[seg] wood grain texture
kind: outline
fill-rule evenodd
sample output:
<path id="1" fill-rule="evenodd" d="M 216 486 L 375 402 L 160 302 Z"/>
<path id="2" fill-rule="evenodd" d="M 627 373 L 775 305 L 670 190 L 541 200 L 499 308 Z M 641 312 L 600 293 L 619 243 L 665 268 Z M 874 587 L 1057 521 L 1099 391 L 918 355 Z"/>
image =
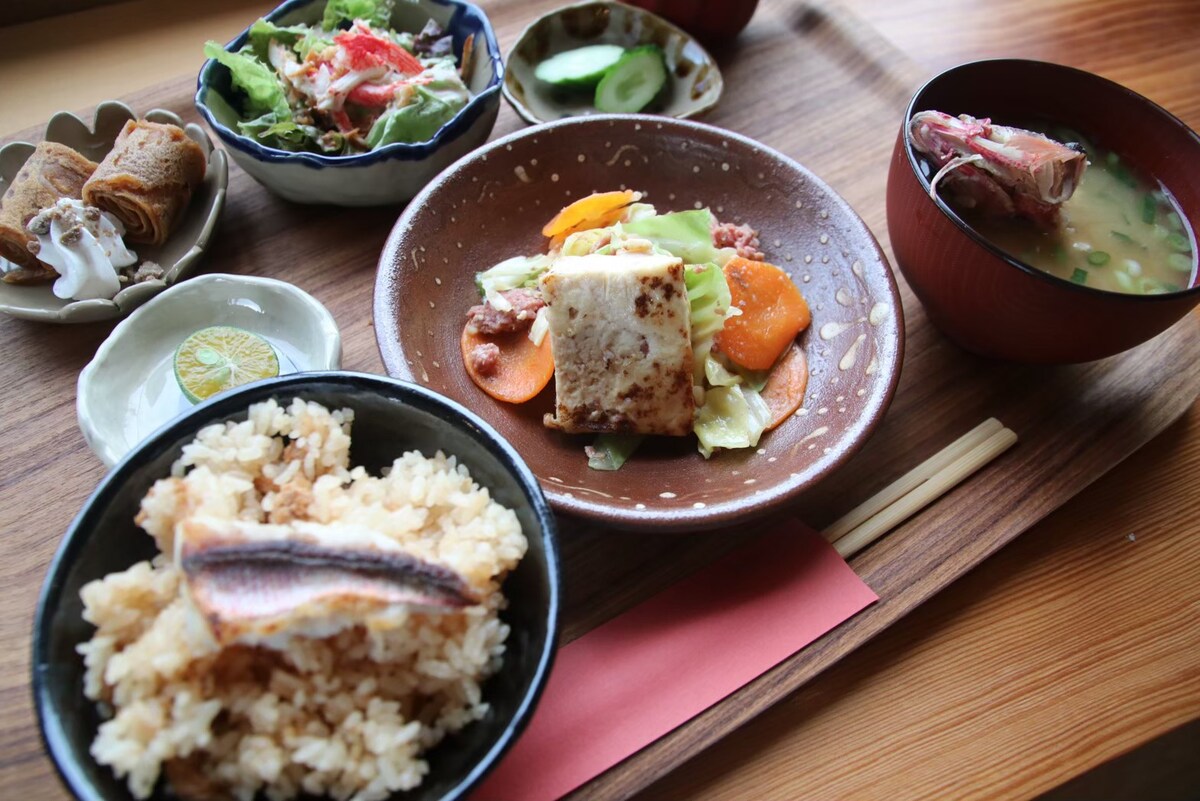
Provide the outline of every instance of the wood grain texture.
<path id="1" fill-rule="evenodd" d="M 845 471 L 805 499 L 799 511 L 814 524 L 823 525 L 987 416 L 996 415 L 1021 435 L 1022 443 L 990 469 L 853 562 L 885 602 L 587 787 L 580 795 L 612 798 L 633 793 L 750 719 L 882 630 L 893 651 L 882 665 L 855 657 L 849 679 L 842 665 L 686 768 L 648 796 L 700 794 L 714 782 L 713 797 L 738 796 L 760 776 L 770 777 L 758 790 L 774 797 L 857 795 L 826 775 L 870 777 L 862 791 L 887 796 L 900 787 L 945 788 L 977 781 L 1006 796 L 1046 786 L 1200 711 L 1195 699 L 1178 692 L 1180 670 L 1197 651 L 1189 629 L 1178 635 L 1192 649 L 1174 661 L 1157 646 L 1131 662 L 1116 662 L 1115 653 L 1146 651 L 1137 631 L 1158 619 L 1143 604 L 1128 602 L 1129 627 L 1081 630 L 1078 647 L 1057 651 L 1060 662 L 1038 663 L 1039 649 L 1025 650 L 1027 628 L 988 628 L 989 610 L 1002 621 L 1025 615 L 1031 598 L 1071 591 L 1074 600 L 1114 579 L 1103 570 L 1110 555 L 1084 536 L 1074 570 L 1024 574 L 1025 561 L 1007 562 L 992 584 L 968 585 L 961 615 L 918 615 L 894 626 L 905 613 L 1124 459 L 1191 404 L 1200 385 L 1196 318 L 1132 354 L 1084 368 L 1038 369 L 983 363 L 950 347 L 930 326 L 905 287 L 908 351 L 903 383 L 883 428 Z M 54 327 L 0 320 L 0 441 L 5 457 L 0 578 L 10 600 L 0 611 L 0 781 L 6 792 L 27 799 L 63 797 L 37 740 L 28 700 L 28 634 L 36 592 L 59 536 L 102 472 L 74 425 L 74 379 L 112 325 Z M 834 3 L 765 2 L 748 31 L 720 57 L 731 93 L 708 121 L 749 134 L 806 163 L 846 196 L 885 243 L 882 196 L 888 153 L 905 99 L 935 60 L 913 62 Z M 380 371 L 369 313 L 375 259 L 397 210 L 346 212 L 281 204 L 235 169 L 219 244 L 204 269 L 269 274 L 295 281 L 328 305 L 343 329 L 347 368 Z M 750 530 L 690 537 L 685 550 L 675 539 L 605 532 L 564 520 L 566 639 L 571 639 L 754 533 Z M 1079 511 L 1067 531 L 1089 532 L 1129 503 L 1195 531 L 1200 516 L 1194 504 L 1163 493 L 1144 499 L 1110 490 Z M 856 688 L 890 680 L 894 665 L 906 682 L 887 686 L 885 698 L 922 698 L 921 704 L 885 703 L 895 722 L 892 742 L 905 758 L 883 759 L 871 749 L 876 732 L 864 724 L 880 706 L 879 695 L 860 696 Z M 1130 558 L 1180 604 L 1197 603 L 1195 564 L 1172 569 L 1162 552 L 1143 548 Z M 1093 662 L 1131 672 L 1130 683 L 1100 682 L 1090 696 L 1044 678 L 1008 693 L 1008 681 L 1026 671 L 1088 672 Z M 486 3 L 506 49 L 529 18 L 556 2 Z M 139 110 L 160 104 L 192 117 L 190 75 L 130 97 Z M 977 702 L 1012 723 L 991 741 L 985 725 L 956 740 L 958 705 L 946 699 Z M 1096 703 L 1113 703 L 1111 716 L 1134 721 L 1118 738 L 1109 729 L 1085 738 L 1074 730 Z M 133 40 L 157 51 L 167 41 L 179 50 L 198 46 L 196 25 L 188 22 L 176 39 L 150 24 Z M 1136 87 L 1163 103 L 1154 70 L 1163 68 L 1162 91 L 1178 70 L 1148 63 Z M 101 74 L 66 107 L 82 107 L 113 94 Z M 1149 471 L 1160 482 L 1194 481 L 1194 462 Z M 1028 726 L 1046 726 L 1061 742 L 1052 765 Z M 982 742 L 1024 770 L 1003 773 L 976 751 Z M 53 27 L 21 26 L 31 54 L 49 41 Z M 1200 454 L 1195 424 L 1155 443 L 1183 439 L 1186 453 Z M 842 705 L 829 717 L 810 697 L 834 692 Z M 42 65 L 47 80 L 81 70 L 71 62 Z M 1039 626 L 1030 642 L 1057 645 L 1056 628 Z M 519 123 L 506 107 L 495 133 L 514 131 Z M 1189 110 L 1168 106 L 1194 125 L 1200 111 L 1193 93 Z M 1084 604 L 1082 619 L 1107 621 L 1106 609 Z M 92 58 L 115 54 L 93 33 Z M 1027 717 L 1028 697 L 1041 700 L 1044 715 Z M 1142 475 L 1118 467 L 1119 487 Z M 857 746 L 853 761 L 837 755 L 843 742 Z M 7 61 L 0 69 L 0 87 L 13 84 Z M 1046 542 L 1040 525 L 1021 545 Z M 822 761 L 806 756 L 819 742 L 828 748 Z M 817 690 L 826 681 L 846 682 L 841 692 Z M 800 739 L 775 750 L 783 729 Z M 930 59 L 937 46 L 927 40 L 917 59 Z M 955 761 L 939 762 L 942 747 L 955 747 Z M 1154 700 L 1137 706 L 1125 686 Z M 986 648 L 974 632 L 976 623 L 989 633 Z M 1009 582 L 1024 580 L 1034 589 L 1017 592 Z M 741 742 L 756 743 L 750 752 L 727 749 Z M 920 670 L 903 672 L 910 651 Z M 261 10 L 247 1 L 245 21 Z"/>
<path id="2" fill-rule="evenodd" d="M 639 799 L 806 798 L 1020 798 L 1033 796 L 1172 727 L 1194 719 L 1200 709 L 1200 676 L 1196 656 L 1200 635 L 1195 578 L 1200 572 L 1200 552 L 1194 543 L 1200 511 L 1200 450 L 1189 444 L 1200 432 L 1200 405 L 1185 418 L 1060 510 L 863 648 L 735 734 L 650 787 Z M 1162 496 L 1176 501 L 1170 504 L 1148 501 Z"/>

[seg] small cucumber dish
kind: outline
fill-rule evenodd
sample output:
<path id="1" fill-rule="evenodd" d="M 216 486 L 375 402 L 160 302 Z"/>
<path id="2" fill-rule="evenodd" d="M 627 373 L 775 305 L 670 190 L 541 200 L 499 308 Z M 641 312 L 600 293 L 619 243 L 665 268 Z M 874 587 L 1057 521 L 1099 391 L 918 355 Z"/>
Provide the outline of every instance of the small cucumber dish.
<path id="1" fill-rule="evenodd" d="M 582 47 L 560 53 L 541 62 L 535 69 L 535 78 L 563 90 L 580 91 L 594 90 L 593 104 L 597 110 L 607 113 L 637 113 L 649 107 L 662 91 L 669 77 L 662 49 L 654 45 L 646 45 L 628 49 L 615 45 L 600 44 Z"/>

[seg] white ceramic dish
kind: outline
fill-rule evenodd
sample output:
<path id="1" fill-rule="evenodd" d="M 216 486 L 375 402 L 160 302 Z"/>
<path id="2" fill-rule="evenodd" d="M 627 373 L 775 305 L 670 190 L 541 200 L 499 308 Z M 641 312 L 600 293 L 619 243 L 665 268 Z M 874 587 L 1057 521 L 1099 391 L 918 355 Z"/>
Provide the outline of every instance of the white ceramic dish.
<path id="1" fill-rule="evenodd" d="M 180 126 L 204 150 L 208 162 L 203 182 L 193 196 L 187 210 L 165 243 L 161 246 L 133 245 L 140 261 L 155 261 L 164 268 L 164 277 L 123 288 L 112 300 L 101 299 L 74 301 L 56 298 L 49 283 L 29 286 L 0 283 L 0 311 L 19 318 L 56 323 L 79 323 L 118 318 L 127 314 L 169 286 L 187 277 L 194 269 L 212 236 L 224 204 L 228 179 L 228 163 L 224 152 L 214 149 L 212 142 L 199 124 L 185 124 L 177 114 L 155 108 L 142 115 L 142 119 Z M 127 105 L 112 100 L 98 104 L 91 126 L 73 114 L 60 111 L 50 119 L 42 139 L 67 145 L 93 161 L 100 161 L 109 151 L 126 121 L 139 118 Z M 34 150 L 34 143 L 12 142 L 0 149 L 0 195 L 4 191 Z"/>
<path id="2" fill-rule="evenodd" d="M 280 357 L 280 374 L 339 369 L 341 358 L 341 337 L 331 313 L 312 296 L 288 283 L 272 279 L 220 274 L 203 275 L 167 290 L 117 325 L 79 376 L 77 398 L 78 422 L 90 447 L 107 466 L 112 466 L 146 437 L 172 419 L 194 407 L 181 393 L 173 373 L 173 355 L 178 345 L 195 330 L 214 325 L 232 325 L 263 336 L 272 343 Z"/>

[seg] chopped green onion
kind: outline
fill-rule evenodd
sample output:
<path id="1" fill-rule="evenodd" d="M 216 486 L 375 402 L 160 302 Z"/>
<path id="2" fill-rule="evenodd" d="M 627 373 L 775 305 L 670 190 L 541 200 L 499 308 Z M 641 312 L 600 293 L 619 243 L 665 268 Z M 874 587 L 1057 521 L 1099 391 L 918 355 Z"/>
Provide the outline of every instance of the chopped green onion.
<path id="1" fill-rule="evenodd" d="M 1143 197 L 1141 212 L 1141 216 L 1144 223 L 1151 224 L 1155 223 L 1157 208 L 1157 202 L 1153 194 L 1148 194 Z"/>
<path id="2" fill-rule="evenodd" d="M 1107 264 L 1110 260 L 1110 256 L 1107 252 L 1098 250 L 1088 253 L 1086 261 L 1093 266 L 1102 266 Z"/>
<path id="3" fill-rule="evenodd" d="M 1113 169 L 1113 176 L 1121 183 L 1131 188 L 1137 188 L 1138 183 L 1136 179 L 1132 176 L 1128 170 L 1123 167 L 1118 166 Z"/>
<path id="4" fill-rule="evenodd" d="M 1191 252 L 1191 244 L 1187 237 L 1180 233 L 1176 232 L 1172 232 L 1166 238 L 1166 243 L 1173 249 L 1183 253 Z"/>
<path id="5" fill-rule="evenodd" d="M 1170 212 L 1167 216 L 1167 220 L 1169 227 L 1178 231 L 1183 231 L 1184 228 L 1181 216 L 1175 212 Z"/>
<path id="6" fill-rule="evenodd" d="M 1173 269 L 1182 272 L 1191 272 L 1193 268 L 1193 264 L 1194 260 L 1192 256 L 1179 253 L 1174 253 L 1167 256 L 1166 261 L 1168 266 Z"/>
<path id="7" fill-rule="evenodd" d="M 1122 291 L 1132 293 L 1136 291 L 1132 278 L 1125 272 L 1118 270 L 1111 274 Z"/>
<path id="8" fill-rule="evenodd" d="M 1067 250 L 1062 245 L 1058 245 L 1054 248 L 1053 255 L 1055 260 L 1060 263 L 1066 263 L 1068 255 Z"/>
<path id="9" fill-rule="evenodd" d="M 1086 270 L 1078 268 L 1075 268 L 1070 278 L 1071 281 L 1081 285 L 1086 283 L 1088 274 Z"/>
<path id="10" fill-rule="evenodd" d="M 1122 232 L 1114 230 L 1110 232 L 1114 238 L 1126 244 L 1137 244 L 1133 238 Z"/>

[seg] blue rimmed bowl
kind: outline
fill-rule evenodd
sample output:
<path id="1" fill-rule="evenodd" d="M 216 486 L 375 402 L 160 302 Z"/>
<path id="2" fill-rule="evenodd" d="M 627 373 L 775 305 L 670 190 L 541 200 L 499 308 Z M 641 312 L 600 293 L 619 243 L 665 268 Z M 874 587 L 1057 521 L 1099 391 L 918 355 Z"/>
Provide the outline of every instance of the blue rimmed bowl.
<path id="1" fill-rule="evenodd" d="M 395 4 L 390 26 L 395 30 L 418 32 L 431 17 L 453 37 L 455 55 L 461 60 L 465 40 L 474 35 L 473 56 L 464 80 L 473 96 L 466 106 L 427 142 L 391 144 L 363 154 L 339 156 L 294 152 L 268 147 L 238 132 L 236 112 L 222 99 L 234 96 L 229 69 L 209 58 L 200 70 L 195 105 L 232 157 L 234 162 L 272 192 L 292 202 L 352 206 L 370 206 L 402 203 L 412 198 L 436 173 L 485 142 L 494 126 L 499 108 L 503 68 L 499 45 L 488 18 L 476 5 L 458 0 L 413 0 Z M 327 0 L 287 0 L 265 17 L 278 25 L 317 24 L 322 16 Z M 248 40 L 249 27 L 225 47 L 237 52 Z"/>

